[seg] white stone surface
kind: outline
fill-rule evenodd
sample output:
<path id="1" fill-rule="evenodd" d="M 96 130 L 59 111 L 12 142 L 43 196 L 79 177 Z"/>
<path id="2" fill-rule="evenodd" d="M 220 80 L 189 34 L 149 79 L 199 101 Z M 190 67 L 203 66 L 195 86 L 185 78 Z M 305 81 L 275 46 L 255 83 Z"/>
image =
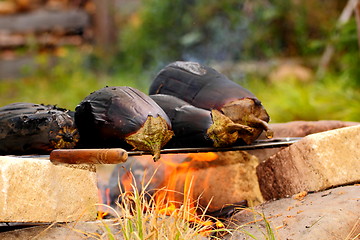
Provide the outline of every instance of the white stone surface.
<path id="1" fill-rule="evenodd" d="M 96 205 L 98 201 L 95 167 L 90 165 L 71 165 L 61 164 L 55 165 L 47 159 L 33 158 L 24 158 L 5 156 L 0 156 L 0 222 L 63 222 L 80 220 L 87 221 L 96 219 Z"/>

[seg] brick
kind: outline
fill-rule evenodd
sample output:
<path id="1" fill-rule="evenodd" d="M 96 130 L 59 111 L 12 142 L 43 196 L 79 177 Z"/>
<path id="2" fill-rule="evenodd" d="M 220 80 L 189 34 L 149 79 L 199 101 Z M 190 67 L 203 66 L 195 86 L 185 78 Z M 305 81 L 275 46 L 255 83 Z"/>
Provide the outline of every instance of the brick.
<path id="1" fill-rule="evenodd" d="M 98 200 L 96 180 L 96 171 L 94 166 L 88 165 L 71 165 L 61 164 L 55 165 L 47 159 L 24 158 L 5 156 L 0 156 L 0 222 L 63 222 L 79 220 L 87 221 L 96 219 L 96 204 Z"/>
<path id="2" fill-rule="evenodd" d="M 359 166 L 360 160 L 360 126 L 358 125 L 328 131 L 309 135 L 298 142 L 280 151 L 265 161 L 259 164 L 257 168 L 257 174 L 261 191 L 265 200 L 276 198 L 282 198 L 303 191 L 317 191 L 326 189 L 335 186 L 344 185 L 360 181 L 360 170 Z"/>

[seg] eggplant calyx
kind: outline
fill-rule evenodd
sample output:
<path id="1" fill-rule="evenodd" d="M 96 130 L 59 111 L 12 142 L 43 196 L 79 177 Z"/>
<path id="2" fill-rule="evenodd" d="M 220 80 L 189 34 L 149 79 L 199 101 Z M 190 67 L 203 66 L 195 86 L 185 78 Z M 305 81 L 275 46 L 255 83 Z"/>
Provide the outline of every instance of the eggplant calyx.
<path id="1" fill-rule="evenodd" d="M 248 97 L 244 98 L 238 99 L 227 104 L 226 104 L 220 109 L 223 114 L 230 118 L 233 122 L 238 123 L 239 123 L 251 126 L 251 122 L 249 125 L 248 121 L 254 119 L 258 119 L 268 123 L 269 119 L 269 116 L 265 109 L 259 100 L 255 98 L 251 98 Z"/>
<path id="2" fill-rule="evenodd" d="M 252 143 L 260 134 L 265 129 L 267 139 L 273 137 L 273 131 L 270 130 L 268 123 L 270 119 L 268 114 L 263 106 L 259 100 L 255 98 L 245 97 L 246 98 L 239 99 L 231 102 L 225 105 L 221 109 L 221 111 L 234 122 L 237 123 L 247 125 L 253 129 L 252 135 L 244 134 L 238 138 L 240 138 L 248 144 Z"/>
<path id="3" fill-rule="evenodd" d="M 229 118 L 220 112 L 220 111 L 212 109 L 211 113 L 213 124 L 208 128 L 207 132 L 208 138 L 212 139 L 214 147 L 228 146 L 236 142 L 239 137 L 239 132 L 245 132 L 245 134 L 251 134 L 253 130 L 251 127 L 244 125 L 235 123 Z"/>
<path id="4" fill-rule="evenodd" d="M 160 158 L 160 151 L 163 146 L 171 139 L 174 134 L 172 130 L 169 130 L 169 127 L 165 119 L 164 120 L 161 116 L 155 117 L 149 115 L 147 119 L 141 128 L 135 133 L 130 135 L 125 138 L 126 142 L 134 147 L 134 149 L 145 151 L 150 151 L 153 156 L 153 160 L 156 161 Z"/>
<path id="5" fill-rule="evenodd" d="M 58 130 L 58 132 L 54 131 L 50 131 L 49 134 L 50 139 L 52 139 L 51 142 L 54 148 L 60 149 L 63 148 L 74 148 L 79 140 L 80 136 L 78 131 L 75 127 L 65 126 Z"/>

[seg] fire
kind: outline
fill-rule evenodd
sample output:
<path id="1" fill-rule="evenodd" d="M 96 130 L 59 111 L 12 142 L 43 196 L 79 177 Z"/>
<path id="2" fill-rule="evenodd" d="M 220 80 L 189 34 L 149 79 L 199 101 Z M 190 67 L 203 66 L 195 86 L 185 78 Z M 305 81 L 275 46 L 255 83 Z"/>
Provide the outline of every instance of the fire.
<path id="1" fill-rule="evenodd" d="M 208 162 L 216 160 L 218 157 L 218 155 L 216 153 L 212 152 L 207 152 L 209 153 L 191 153 L 187 155 L 193 160 L 191 161 L 208 161 Z"/>
<path id="2" fill-rule="evenodd" d="M 110 190 L 111 189 L 107 188 L 104 190 L 104 194 L 106 199 L 106 201 L 103 196 L 102 190 L 99 189 L 98 192 L 99 202 L 97 216 L 98 219 L 104 219 L 109 213 L 107 208 L 105 208 L 105 205 L 108 206 L 110 205 Z"/>
<path id="3" fill-rule="evenodd" d="M 197 181 L 194 176 L 194 172 L 197 168 L 202 166 L 208 162 L 214 161 L 218 158 L 217 154 L 211 152 L 209 153 L 205 153 L 187 154 L 184 161 L 176 164 L 170 159 L 159 160 L 165 164 L 165 172 L 168 173 L 163 184 L 165 188 L 165 192 L 167 192 L 166 197 L 161 197 L 167 200 L 166 202 L 170 202 L 182 200 L 183 199 L 179 199 L 179 191 L 185 197 L 189 198 L 192 203 L 195 199 L 193 193 L 193 187 L 192 183 Z M 204 188 L 206 188 L 207 183 L 206 181 L 202 183 Z M 185 200 L 181 202 L 186 202 Z"/>
<path id="4" fill-rule="evenodd" d="M 215 160 L 219 157 L 214 153 L 211 152 L 207 153 L 201 153 L 187 154 L 185 161 L 176 164 L 168 158 L 159 160 L 164 163 L 167 169 L 172 169 L 171 173 L 166 178 L 163 188 L 156 192 L 155 196 L 155 200 L 158 211 L 160 213 L 168 215 L 176 215 L 183 214 L 183 216 L 187 221 L 197 223 L 206 226 L 213 226 L 215 222 L 208 220 L 203 220 L 201 216 L 202 214 L 198 204 L 198 202 L 193 192 L 193 184 L 196 180 L 193 173 L 196 169 L 196 162 L 210 162 Z M 207 182 L 204 182 L 204 187 L 206 187 Z"/>
<path id="5" fill-rule="evenodd" d="M 204 176 L 201 181 L 197 181 L 196 176 L 194 173 L 197 169 L 206 167 L 214 161 L 218 159 L 218 154 L 211 152 L 207 153 L 175 154 L 164 154 L 158 162 L 154 163 L 152 159 L 144 156 L 135 159 L 137 163 L 144 161 L 149 168 L 156 168 L 158 173 L 153 175 L 150 181 L 153 182 L 159 181 L 157 189 L 153 195 L 155 211 L 160 214 L 171 216 L 179 217 L 193 223 L 198 224 L 209 230 L 214 227 L 218 228 L 223 227 L 222 223 L 219 221 L 208 220 L 204 218 L 204 214 L 202 208 L 208 206 L 199 206 L 198 196 L 195 196 L 194 191 L 194 184 L 198 188 L 205 190 L 207 187 L 208 182 L 206 178 L 211 176 L 206 176 L 205 181 L 204 180 Z M 124 191 L 133 191 L 133 185 L 135 180 L 131 172 L 127 172 L 121 176 L 120 180 Z M 145 177 L 143 177 L 142 182 L 144 182 Z"/>
<path id="6" fill-rule="evenodd" d="M 130 170 L 129 170 L 121 177 L 120 181 L 125 192 L 133 191 L 132 190 L 133 179 L 132 174 Z"/>

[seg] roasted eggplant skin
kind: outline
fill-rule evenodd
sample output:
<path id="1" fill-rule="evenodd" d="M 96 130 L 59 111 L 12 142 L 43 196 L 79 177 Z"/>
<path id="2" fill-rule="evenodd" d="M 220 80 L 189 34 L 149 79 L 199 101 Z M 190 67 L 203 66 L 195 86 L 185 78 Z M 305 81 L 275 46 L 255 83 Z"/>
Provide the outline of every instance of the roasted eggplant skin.
<path id="1" fill-rule="evenodd" d="M 79 134 L 74 122 L 74 113 L 66 109 L 60 108 L 54 105 L 47 105 L 39 104 L 18 102 L 20 103 L 13 103 L 0 108 L 0 154 L 4 155 L 15 154 L 46 154 L 55 149 L 62 148 L 74 148 L 77 144 L 79 140 Z"/>
<path id="2" fill-rule="evenodd" d="M 272 134 L 267 125 L 270 119 L 268 114 L 263 106 L 253 93 L 227 78 L 226 76 L 218 72 L 213 68 L 194 62 L 186 62 L 178 61 L 168 65 L 160 71 L 154 79 L 149 90 L 149 95 L 160 94 L 165 94 L 177 97 L 185 101 L 194 106 L 205 109 L 211 110 L 216 109 L 231 119 L 233 122 L 249 126 L 253 128 L 253 133 L 250 135 L 245 135 L 241 137 L 244 142 L 248 144 L 254 141 L 260 135 L 263 130 L 267 131 L 269 138 Z"/>
<path id="3" fill-rule="evenodd" d="M 125 86 L 116 86 L 114 87 L 105 87 L 94 92 L 87 96 L 75 109 L 75 121 L 80 133 L 81 146 L 92 147 L 122 147 L 127 150 L 134 149 L 147 151 L 151 151 L 154 156 L 155 161 L 160 157 L 160 149 L 170 140 L 173 135 L 171 128 L 171 122 L 165 112 L 148 96 L 144 93 L 134 88 Z"/>
<path id="4" fill-rule="evenodd" d="M 212 68 L 195 62 L 188 62 L 178 61 L 168 65 L 157 74 L 150 87 L 149 95 L 160 94 L 165 94 L 175 96 L 197 107 L 210 110 L 212 109 L 216 109 L 220 110 L 224 105 L 232 101 L 247 97 L 252 98 L 257 98 L 250 91 L 242 87 L 236 83 L 230 80 L 224 75 Z"/>
<path id="5" fill-rule="evenodd" d="M 168 116 L 171 122 L 174 133 L 174 137 L 170 140 L 167 146 L 172 147 L 191 147 L 212 146 L 213 144 L 212 140 L 207 136 L 207 131 L 213 123 L 211 117 L 211 112 L 207 110 L 198 108 L 193 106 L 186 102 L 176 97 L 168 95 L 160 94 L 150 95 L 150 96 L 165 112 Z"/>
<path id="6" fill-rule="evenodd" d="M 250 135 L 252 130 L 249 127 L 234 123 L 227 117 L 216 110 L 211 111 L 195 107 L 188 103 L 174 96 L 162 94 L 149 95 L 165 112 L 169 117 L 171 121 L 173 130 L 175 135 L 174 136 L 169 143 L 169 147 L 206 147 L 210 146 L 215 147 L 222 147 L 232 145 L 238 138 L 238 131 L 242 130 L 247 131 Z"/>

